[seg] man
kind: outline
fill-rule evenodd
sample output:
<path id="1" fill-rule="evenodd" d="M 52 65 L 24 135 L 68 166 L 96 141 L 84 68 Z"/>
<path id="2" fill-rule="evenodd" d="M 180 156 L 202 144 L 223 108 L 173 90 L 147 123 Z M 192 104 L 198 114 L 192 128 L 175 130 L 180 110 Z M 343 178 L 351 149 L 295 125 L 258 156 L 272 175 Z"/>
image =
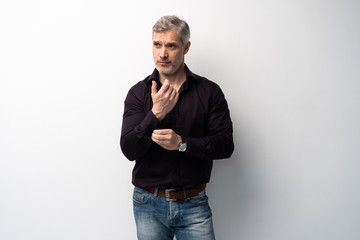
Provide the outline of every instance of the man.
<path id="1" fill-rule="evenodd" d="M 132 181 L 135 186 L 133 197 L 133 206 L 138 238 L 142 240 L 172 240 L 175 234 L 177 240 L 192 239 L 215 239 L 212 221 L 212 215 L 205 190 L 205 184 L 209 182 L 213 160 L 230 157 L 234 149 L 232 133 L 232 125 L 226 100 L 221 90 L 217 84 L 191 72 L 184 62 L 184 56 L 190 49 L 190 31 L 187 23 L 175 16 L 164 16 L 157 21 L 153 28 L 153 55 L 156 68 L 152 74 L 132 87 L 129 91 L 125 101 L 121 138 L 120 145 L 125 156 L 130 160 L 136 160 Z"/>

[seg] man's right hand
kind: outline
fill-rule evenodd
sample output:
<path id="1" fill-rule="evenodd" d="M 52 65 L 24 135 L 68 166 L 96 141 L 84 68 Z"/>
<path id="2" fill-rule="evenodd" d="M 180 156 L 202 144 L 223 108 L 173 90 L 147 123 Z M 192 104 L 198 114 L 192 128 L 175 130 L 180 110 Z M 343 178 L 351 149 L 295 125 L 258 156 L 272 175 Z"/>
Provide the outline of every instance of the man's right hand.
<path id="1" fill-rule="evenodd" d="M 169 81 L 166 79 L 163 84 L 159 91 L 157 91 L 157 83 L 154 81 L 152 81 L 151 94 L 152 99 L 153 103 L 152 111 L 158 120 L 163 120 L 168 113 L 173 109 L 177 102 L 179 97 L 177 90 L 173 88 Z"/>

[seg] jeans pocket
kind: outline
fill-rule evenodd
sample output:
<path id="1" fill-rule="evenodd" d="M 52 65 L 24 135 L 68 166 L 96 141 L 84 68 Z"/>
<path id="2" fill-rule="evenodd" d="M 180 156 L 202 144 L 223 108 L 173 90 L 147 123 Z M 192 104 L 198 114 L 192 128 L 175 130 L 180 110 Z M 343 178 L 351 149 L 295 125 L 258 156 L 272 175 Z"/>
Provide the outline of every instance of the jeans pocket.
<path id="1" fill-rule="evenodd" d="M 148 201 L 151 196 L 151 193 L 148 192 L 139 188 L 135 187 L 133 194 L 133 199 L 134 203 L 140 204 L 144 204 Z"/>

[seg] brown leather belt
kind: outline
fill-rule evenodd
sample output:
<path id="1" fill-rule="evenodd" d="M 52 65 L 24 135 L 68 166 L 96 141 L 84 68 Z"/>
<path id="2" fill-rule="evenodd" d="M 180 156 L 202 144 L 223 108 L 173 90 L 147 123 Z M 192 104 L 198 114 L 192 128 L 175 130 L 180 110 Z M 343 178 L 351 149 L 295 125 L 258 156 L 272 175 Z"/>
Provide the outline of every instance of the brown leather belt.
<path id="1" fill-rule="evenodd" d="M 201 184 L 203 185 L 198 185 L 192 188 L 186 189 L 164 189 L 158 188 L 158 190 L 157 195 L 162 197 L 166 198 L 167 201 L 170 201 L 181 200 L 188 197 L 193 197 L 197 195 L 197 194 L 205 189 L 206 185 L 207 184 Z M 155 193 L 156 188 L 145 188 L 143 189 L 153 194 Z"/>

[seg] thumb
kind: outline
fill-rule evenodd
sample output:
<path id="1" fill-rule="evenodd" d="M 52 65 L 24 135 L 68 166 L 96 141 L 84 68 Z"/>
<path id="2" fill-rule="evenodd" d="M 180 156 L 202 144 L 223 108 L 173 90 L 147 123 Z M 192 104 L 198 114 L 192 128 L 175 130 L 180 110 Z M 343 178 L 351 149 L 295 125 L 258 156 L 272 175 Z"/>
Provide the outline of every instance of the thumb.
<path id="1" fill-rule="evenodd" d="M 152 81 L 151 91 L 151 95 L 155 95 L 157 92 L 157 85 L 156 81 Z"/>

